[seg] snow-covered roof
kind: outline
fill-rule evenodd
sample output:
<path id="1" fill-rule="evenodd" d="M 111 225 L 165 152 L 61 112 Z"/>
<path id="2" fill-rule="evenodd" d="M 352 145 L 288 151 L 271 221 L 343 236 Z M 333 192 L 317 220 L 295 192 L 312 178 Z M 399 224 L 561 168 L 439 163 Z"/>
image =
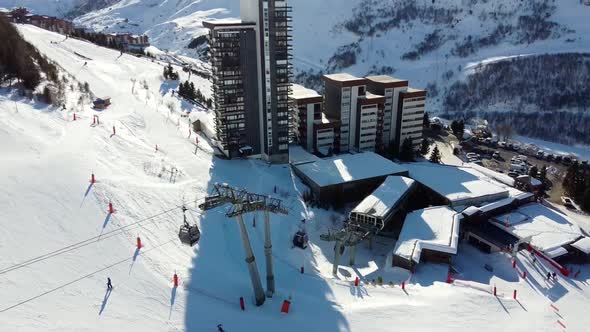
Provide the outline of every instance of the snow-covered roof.
<path id="1" fill-rule="evenodd" d="M 488 168 L 472 163 L 471 162 L 470 167 L 491 178 L 506 185 L 510 186 L 514 186 L 515 182 L 514 178 L 511 177 L 505 174 L 497 172 Z"/>
<path id="2" fill-rule="evenodd" d="M 510 197 L 510 190 L 471 167 L 460 167 L 436 164 L 424 162 L 425 163 L 413 163 L 407 165 L 411 177 L 449 200 L 453 206 L 462 205 L 468 206 L 481 204 L 487 202 L 491 202 L 505 198 Z"/>
<path id="3" fill-rule="evenodd" d="M 395 78 L 388 75 L 376 75 L 372 76 L 367 76 L 366 79 L 377 83 L 381 83 L 385 84 L 389 83 L 406 82 L 407 82 L 407 80 Z"/>
<path id="4" fill-rule="evenodd" d="M 293 144 L 289 146 L 289 162 L 293 165 L 304 163 L 308 163 L 316 161 L 321 160 L 320 158 L 310 153 L 303 148 L 299 145 Z"/>
<path id="5" fill-rule="evenodd" d="M 324 159 L 309 163 L 294 165 L 294 167 L 319 186 L 327 186 L 366 179 L 399 174 L 407 172 L 406 168 L 395 163 L 373 152 L 366 152 L 355 154 L 346 154 Z"/>
<path id="6" fill-rule="evenodd" d="M 316 91 L 297 84 L 291 84 L 292 89 L 289 97 L 293 99 L 299 99 L 318 98 L 322 98 L 322 95 L 321 95 Z"/>
<path id="7" fill-rule="evenodd" d="M 474 206 L 470 206 L 463 210 L 462 213 L 465 216 L 472 216 L 480 212 L 481 212 L 480 208 Z"/>
<path id="8" fill-rule="evenodd" d="M 412 93 L 421 92 L 425 92 L 425 90 L 413 88 L 414 87 L 408 87 L 408 89 L 404 92 L 407 93 Z"/>
<path id="9" fill-rule="evenodd" d="M 546 255 L 550 258 L 554 259 L 558 257 L 562 256 L 568 253 L 568 252 L 565 248 L 561 247 L 556 247 L 549 250 L 547 250 L 543 253 Z"/>
<path id="10" fill-rule="evenodd" d="M 351 81 L 362 80 L 362 78 L 357 77 L 347 73 L 335 73 L 337 74 L 332 74 L 324 75 L 325 78 L 335 81 Z"/>
<path id="11" fill-rule="evenodd" d="M 388 176 L 382 184 L 351 211 L 353 213 L 366 214 L 381 218 L 385 217 L 394 207 L 396 207 L 400 199 L 405 196 L 409 189 L 414 185 L 415 181 L 406 177 L 400 176 Z"/>
<path id="12" fill-rule="evenodd" d="M 513 197 L 509 197 L 498 201 L 490 203 L 480 207 L 479 210 L 485 213 L 489 212 L 502 207 L 507 206 L 513 203 L 515 199 Z"/>
<path id="13" fill-rule="evenodd" d="M 538 249 L 542 251 L 546 251 L 572 243 L 582 236 L 580 229 L 577 225 L 566 216 L 548 207 L 538 203 L 529 203 L 509 213 L 497 216 L 489 220 L 494 225 L 521 239 L 531 236 L 531 244 Z"/>
<path id="14" fill-rule="evenodd" d="M 384 96 L 375 94 L 368 92 L 366 92 L 366 94 L 364 96 L 365 99 L 369 100 L 376 99 L 380 99 L 384 98 Z"/>
<path id="15" fill-rule="evenodd" d="M 572 246 L 573 247 L 587 254 L 590 254 L 590 238 L 588 237 L 584 237 L 579 240 L 571 244 Z"/>
<path id="16" fill-rule="evenodd" d="M 420 261 L 421 250 L 425 249 L 452 254 L 457 254 L 460 223 L 461 218 L 459 213 L 446 206 L 434 207 L 415 211 L 407 215 L 398 240 L 392 254 L 419 263 Z"/>

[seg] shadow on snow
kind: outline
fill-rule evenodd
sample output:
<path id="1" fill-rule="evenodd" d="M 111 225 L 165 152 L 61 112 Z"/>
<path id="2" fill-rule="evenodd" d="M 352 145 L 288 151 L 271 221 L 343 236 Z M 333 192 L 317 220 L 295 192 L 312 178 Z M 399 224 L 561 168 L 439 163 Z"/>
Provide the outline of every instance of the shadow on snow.
<path id="1" fill-rule="evenodd" d="M 225 218 L 225 212 L 229 205 L 203 212 L 199 222 L 202 234 L 199 244 L 195 246 L 197 254 L 193 261 L 190 278 L 184 285 L 186 293 L 186 306 L 185 327 L 187 331 L 214 330 L 219 323 L 228 331 L 248 330 L 265 331 L 328 331 L 349 330 L 347 322 L 332 300 L 332 291 L 325 279 L 321 278 L 314 272 L 301 275 L 299 268 L 311 256 L 310 252 L 292 248 L 291 241 L 303 213 L 303 209 L 295 192 L 290 170 L 287 165 L 274 165 L 270 167 L 261 161 L 237 160 L 228 161 L 214 158 L 210 172 L 209 193 L 215 183 L 227 183 L 234 187 L 245 188 L 252 192 L 271 195 L 281 199 L 290 210 L 287 216 L 271 215 L 271 226 L 273 246 L 273 260 L 276 288 L 275 294 L 259 307 L 255 306 L 253 292 L 236 219 Z M 266 291 L 266 280 L 264 250 L 264 221 L 262 212 L 243 215 L 245 221 L 263 286 Z M 280 313 L 283 300 L 292 297 L 290 314 Z M 239 302 L 240 296 L 245 299 L 246 311 L 241 311 Z M 282 188 L 280 195 L 273 193 L 275 186 Z M 257 218 L 256 227 L 253 227 L 253 218 Z"/>

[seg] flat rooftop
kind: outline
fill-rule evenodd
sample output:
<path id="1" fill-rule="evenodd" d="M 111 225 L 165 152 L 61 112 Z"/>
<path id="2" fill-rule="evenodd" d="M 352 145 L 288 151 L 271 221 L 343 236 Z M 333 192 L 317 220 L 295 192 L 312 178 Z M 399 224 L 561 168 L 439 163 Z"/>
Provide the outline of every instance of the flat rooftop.
<path id="1" fill-rule="evenodd" d="M 375 75 L 371 76 L 367 76 L 366 79 L 375 82 L 384 84 L 395 83 L 404 82 L 408 82 L 408 80 L 400 79 L 392 77 L 388 75 Z"/>
<path id="2" fill-rule="evenodd" d="M 511 196 L 511 190 L 504 185 L 488 177 L 484 174 L 468 166 L 448 166 L 424 162 L 422 163 L 412 163 L 407 165 L 411 177 L 440 195 L 447 198 L 453 206 L 457 206 L 461 205 L 468 206 L 492 202 Z"/>
<path id="3" fill-rule="evenodd" d="M 366 92 L 366 94 L 364 96 L 365 99 L 369 100 L 376 99 L 380 99 L 384 98 L 384 96 L 375 94 L 368 92 Z M 363 97 L 362 95 L 361 97 Z"/>
<path id="4" fill-rule="evenodd" d="M 226 19 L 221 19 L 207 20 L 202 22 L 202 25 L 207 28 L 212 29 L 210 28 L 221 27 L 242 26 L 246 27 L 247 26 L 255 26 L 255 23 L 251 23 L 243 22 L 243 21 L 239 19 L 225 18 Z"/>
<path id="5" fill-rule="evenodd" d="M 313 162 L 321 160 L 321 159 L 313 154 L 306 151 L 303 147 L 299 145 L 291 144 L 289 147 L 289 160 L 290 164 L 294 165 Z"/>
<path id="6" fill-rule="evenodd" d="M 400 174 L 407 172 L 406 168 L 391 161 L 373 152 L 366 152 L 354 154 L 345 154 L 308 163 L 293 166 L 312 181 L 321 187 L 384 176 Z"/>
<path id="7" fill-rule="evenodd" d="M 451 254 L 456 254 L 458 247 L 459 231 L 461 216 L 447 206 L 440 206 L 423 209 L 412 212 L 407 215 L 398 240 L 394 249 L 393 254 L 408 260 L 412 260 L 417 263 L 420 263 L 421 250 L 426 249 Z"/>
<path id="8" fill-rule="evenodd" d="M 347 73 L 338 73 L 334 74 L 330 74 L 324 75 L 324 77 L 333 81 L 342 81 L 342 82 L 359 80 L 363 80 L 363 78 L 360 78 Z"/>
<path id="9" fill-rule="evenodd" d="M 548 207 L 538 203 L 529 203 L 518 208 L 508 213 L 496 216 L 489 220 L 491 224 L 521 239 L 531 236 L 531 244 L 539 250 L 544 251 L 550 251 L 564 245 L 572 243 L 579 239 L 582 235 L 581 231 L 577 224 L 564 215 Z"/>
<path id="10" fill-rule="evenodd" d="M 372 194 L 368 196 L 358 205 L 353 209 L 351 213 L 355 213 L 371 215 L 376 217 L 383 218 L 389 214 L 389 212 L 397 206 L 399 202 L 406 194 L 414 184 L 415 181 L 406 177 L 400 176 L 388 176 L 385 180 Z"/>
<path id="11" fill-rule="evenodd" d="M 414 88 L 412 87 L 408 87 L 407 91 L 405 92 L 408 93 L 425 92 L 426 90 Z"/>
<path id="12" fill-rule="evenodd" d="M 307 88 L 303 86 L 296 84 L 291 84 L 292 90 L 289 97 L 293 99 L 300 99 L 317 98 L 321 98 L 323 97 L 319 93 L 312 89 Z"/>

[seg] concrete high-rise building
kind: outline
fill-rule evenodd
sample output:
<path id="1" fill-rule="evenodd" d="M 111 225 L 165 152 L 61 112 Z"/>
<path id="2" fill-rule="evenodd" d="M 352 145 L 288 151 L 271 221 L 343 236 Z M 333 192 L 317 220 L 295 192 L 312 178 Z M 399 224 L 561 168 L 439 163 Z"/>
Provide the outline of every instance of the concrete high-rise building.
<path id="1" fill-rule="evenodd" d="M 323 96 L 319 94 L 315 91 L 293 83 L 290 97 L 291 101 L 291 111 L 292 129 L 293 142 L 300 145 L 310 152 L 317 152 L 324 155 L 328 155 L 338 148 L 340 129 L 340 121 L 333 119 L 329 119 L 323 111 L 323 105 L 324 101 Z"/>
<path id="2" fill-rule="evenodd" d="M 386 75 L 379 75 L 375 76 L 367 76 L 367 90 L 372 93 L 384 96 L 385 98 L 383 117 L 383 142 L 384 148 L 388 148 L 391 143 L 396 141 L 397 137 L 397 117 L 399 98 L 400 92 L 405 92 L 408 88 L 408 80 L 397 79 Z"/>
<path id="3" fill-rule="evenodd" d="M 230 158 L 246 155 L 259 155 L 268 162 L 288 163 L 289 124 L 289 104 L 290 82 L 292 71 L 290 63 L 291 57 L 291 10 L 286 1 L 268 0 L 240 0 L 241 20 L 235 21 L 220 20 L 203 22 L 204 26 L 210 29 L 209 37 L 211 58 L 217 137 L 219 147 L 226 156 Z"/>
<path id="4" fill-rule="evenodd" d="M 323 75 L 325 86 L 325 112 L 328 117 L 340 121 L 340 141 L 338 147 L 338 152 L 361 151 L 376 151 L 380 149 L 380 145 L 382 141 L 382 127 L 383 105 L 386 99 L 382 96 L 366 92 L 367 79 L 359 78 L 346 73 L 338 73 L 340 74 Z"/>
<path id="5" fill-rule="evenodd" d="M 399 97 L 397 116 L 397 145 L 399 149 L 406 138 L 411 139 L 413 145 L 416 150 L 420 145 L 423 137 L 423 121 L 425 109 L 426 97 L 426 91 L 409 87 L 406 91 L 400 92 Z"/>

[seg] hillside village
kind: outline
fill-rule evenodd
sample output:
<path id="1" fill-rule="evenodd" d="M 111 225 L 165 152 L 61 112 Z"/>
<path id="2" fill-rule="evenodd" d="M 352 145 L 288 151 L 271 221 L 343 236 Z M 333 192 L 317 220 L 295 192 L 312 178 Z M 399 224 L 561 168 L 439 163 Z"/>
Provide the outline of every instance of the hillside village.
<path id="1" fill-rule="evenodd" d="M 582 314 L 589 294 L 590 262 L 590 169 L 587 161 L 549 152 L 511 142 L 481 123 L 471 125 L 428 116 L 428 90 L 413 87 L 413 83 L 384 70 L 362 78 L 342 71 L 322 74 L 323 93 L 292 82 L 292 21 L 297 19 L 286 1 L 241 0 L 240 19 L 211 19 L 202 23 L 208 30 L 210 75 L 193 75 L 190 67 L 144 55 L 150 43 L 145 35 L 105 34 L 80 29 L 59 18 L 31 14 L 23 7 L 0 16 L 16 32 L 11 35 L 11 47 L 24 42 L 40 53 L 32 53 L 30 67 L 38 69 L 40 77 L 28 87 L 20 70 L 2 72 L 0 95 L 0 138 L 7 148 L 0 169 L 9 176 L 0 179 L 1 243 L 0 287 L 10 290 L 0 303 L 0 327 L 10 330 L 124 330 L 234 331 L 238 330 L 281 331 L 389 331 L 393 325 L 403 330 L 495 330 L 582 331 L 590 321 Z M 549 176 L 542 164 L 565 171 L 560 177 Z"/>

